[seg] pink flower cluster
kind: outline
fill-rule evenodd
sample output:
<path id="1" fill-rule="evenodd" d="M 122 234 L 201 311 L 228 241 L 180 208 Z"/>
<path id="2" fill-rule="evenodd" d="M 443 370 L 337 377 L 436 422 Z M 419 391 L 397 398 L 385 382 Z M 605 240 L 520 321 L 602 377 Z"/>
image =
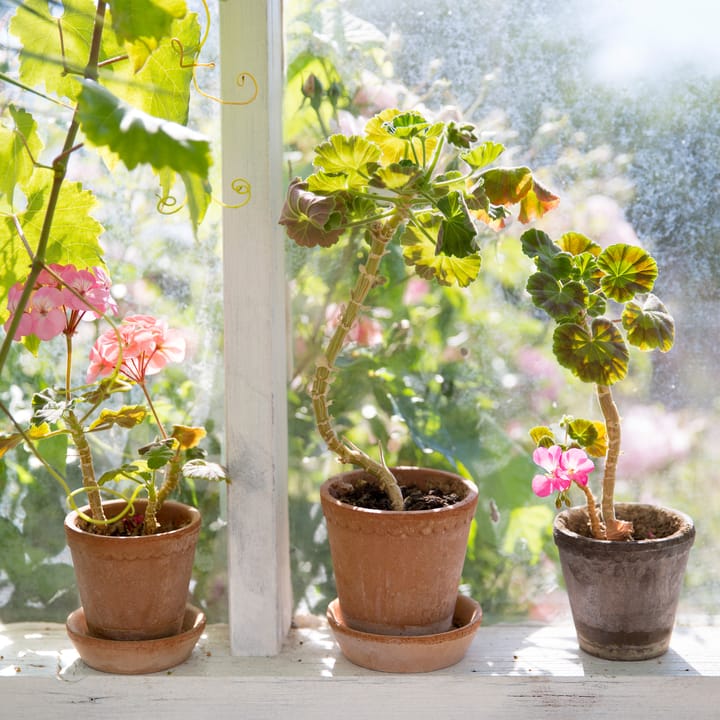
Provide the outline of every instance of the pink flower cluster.
<path id="1" fill-rule="evenodd" d="M 169 328 L 164 321 L 147 315 L 134 315 L 126 317 L 118 327 L 109 329 L 98 338 L 90 352 L 90 364 L 87 374 L 87 381 L 91 382 L 99 376 L 109 375 L 120 362 L 119 371 L 126 377 L 140 384 L 144 383 L 146 376 L 156 374 L 169 362 L 181 362 L 185 355 L 185 340 L 179 331 Z"/>
<path id="2" fill-rule="evenodd" d="M 34 335 L 45 342 L 62 333 L 69 335 L 74 334 L 81 319 L 87 314 L 94 319 L 108 312 L 117 315 L 118 308 L 110 293 L 111 280 L 101 267 L 79 270 L 73 265 L 49 265 L 56 277 L 46 270 L 41 271 L 33 290 L 30 300 L 22 315 L 14 340 L 20 340 L 23 336 Z M 5 331 L 9 329 L 25 285 L 21 281 L 10 288 L 8 295 L 8 309 L 11 315 L 4 325 Z"/>
<path id="3" fill-rule="evenodd" d="M 558 445 L 554 445 L 548 448 L 540 446 L 533 453 L 533 461 L 545 470 L 546 474 L 536 474 L 532 481 L 532 488 L 535 494 L 543 498 L 554 492 L 561 492 L 567 490 L 571 485 L 573 481 L 583 486 L 587 485 L 589 473 L 594 470 L 594 464 L 583 450 L 576 448 L 571 448 L 565 451 Z"/>

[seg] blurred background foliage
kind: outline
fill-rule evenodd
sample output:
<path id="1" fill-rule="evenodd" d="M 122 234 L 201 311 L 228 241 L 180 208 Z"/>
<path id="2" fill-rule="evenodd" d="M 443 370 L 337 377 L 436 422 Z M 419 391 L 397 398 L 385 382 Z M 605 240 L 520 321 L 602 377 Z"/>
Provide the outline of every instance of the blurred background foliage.
<path id="1" fill-rule="evenodd" d="M 653 31 L 662 36 L 663 2 L 638 19 L 621 2 L 528 0 L 519 13 L 515 4 L 489 0 L 469 4 L 452 0 L 286 0 L 284 132 L 288 178 L 308 172 L 314 146 L 328 133 L 359 131 L 370 116 L 386 107 L 417 108 L 475 123 L 485 137 L 505 144 L 504 164 L 529 164 L 544 184 L 561 196 L 561 204 L 540 225 L 553 236 L 572 228 L 602 243 L 639 242 L 653 253 L 661 267 L 658 289 L 679 325 L 676 346 L 667 356 L 639 356 L 617 399 L 624 419 L 624 449 L 617 499 L 664 502 L 692 514 L 699 530 L 686 581 L 683 611 L 718 614 L 720 577 L 717 565 L 720 494 L 714 484 L 720 449 L 714 438 L 718 412 L 718 334 L 720 214 L 717 192 L 720 171 L 720 64 L 717 53 L 702 46 L 704 21 L 695 10 L 695 40 L 687 46 L 650 44 Z M 551 533 L 552 503 L 532 496 L 529 427 L 571 414 L 600 418 L 589 390 L 556 366 L 550 355 L 549 325 L 523 291 L 529 266 L 519 247 L 520 227 L 510 226 L 503 234 L 483 237 L 484 264 L 479 281 L 466 290 L 439 290 L 408 274 L 400 256 L 388 258 L 385 285 L 373 291 L 372 311 L 364 316 L 342 358 L 343 370 L 334 386 L 332 411 L 342 432 L 362 445 L 382 443 L 390 463 L 431 465 L 469 474 L 480 487 L 480 502 L 469 543 L 463 588 L 482 603 L 487 621 L 525 617 L 546 619 L 566 610 Z M 152 310 L 188 333 L 193 357 L 159 377 L 153 388 L 166 407 L 208 427 L 217 457 L 222 459 L 223 418 L 221 229 L 219 204 L 213 204 L 196 240 L 184 217 L 158 214 L 156 179 L 105 167 L 88 159 L 74 168 L 77 179 L 91 180 L 103 200 L 98 218 L 107 229 L 102 239 L 122 312 Z M 351 266 L 360 261 L 359 245 L 345 242 L 321 253 L 286 245 L 290 310 L 289 415 L 291 557 L 296 610 L 321 614 L 335 593 L 317 491 L 324 478 L 342 470 L 319 443 L 306 388 L 327 328 L 326 307 L 346 296 Z M 61 527 L 65 498 L 21 450 L 0 465 L 0 619 L 5 622 L 39 619 L 61 621 L 78 604 Z M 223 514 L 224 489 L 212 487 L 195 496 L 205 518 L 193 587 L 194 601 L 206 609 L 212 622 L 225 621 L 227 584 Z M 2 399 L 21 415 L 39 379 L 56 373 L 55 363 L 16 352 L 0 385 Z M 190 126 L 219 138 L 219 106 L 194 93 Z M 0 66 L 9 73 L 16 58 L 2 2 Z M 203 60 L 218 60 L 216 3 L 211 3 L 213 23 Z M 649 58 L 629 59 L 614 47 L 627 35 L 634 50 L 647 48 Z M 203 89 L 218 96 L 216 72 L 202 76 Z M 2 85 L 3 109 L 16 91 Z"/>

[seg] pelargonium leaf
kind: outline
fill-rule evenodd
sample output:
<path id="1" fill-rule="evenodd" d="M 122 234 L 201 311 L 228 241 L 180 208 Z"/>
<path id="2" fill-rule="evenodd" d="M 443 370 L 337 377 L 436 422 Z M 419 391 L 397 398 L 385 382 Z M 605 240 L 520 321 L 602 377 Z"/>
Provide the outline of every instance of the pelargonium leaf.
<path id="1" fill-rule="evenodd" d="M 207 434 L 205 429 L 201 427 L 195 427 L 180 425 L 174 425 L 172 431 L 171 436 L 178 441 L 180 449 L 185 450 L 196 447 L 199 443 Z"/>
<path id="2" fill-rule="evenodd" d="M 375 186 L 384 187 L 396 191 L 406 190 L 414 186 L 419 179 L 423 177 L 422 171 L 416 165 L 412 164 L 391 163 L 388 167 L 380 167 L 374 174 L 370 184 Z"/>
<path id="3" fill-rule="evenodd" d="M 573 268 L 573 264 L 571 255 L 561 250 L 545 232 L 533 228 L 523 233 L 521 237 L 521 244 L 524 254 L 535 260 L 538 269 L 551 275 L 558 280 L 568 278 Z"/>
<path id="4" fill-rule="evenodd" d="M 301 246 L 310 247 L 318 245 L 328 247 L 336 243 L 344 232 L 343 228 L 339 226 L 342 219 L 342 207 L 338 205 L 338 197 L 318 195 L 308 190 L 308 183 L 303 181 L 299 178 L 295 178 L 289 185 L 279 223 L 285 227 L 288 236 Z"/>
<path id="5" fill-rule="evenodd" d="M 456 257 L 436 252 L 442 219 L 436 215 L 426 216 L 422 218 L 422 229 L 413 224 L 408 225 L 402 236 L 401 241 L 405 263 L 415 267 L 417 274 L 426 279 L 433 279 L 442 285 L 451 285 L 456 284 L 464 288 L 477 278 L 481 264 L 481 257 L 478 251 L 463 257 Z"/>
<path id="6" fill-rule="evenodd" d="M 597 260 L 598 268 L 605 274 L 601 279 L 601 286 L 604 292 L 612 299 L 622 303 L 632 300 L 636 294 L 651 292 L 658 273 L 656 261 L 643 249 L 637 246 L 618 243 L 610 246 L 600 253 Z"/>
<path id="7" fill-rule="evenodd" d="M 184 464 L 181 471 L 184 477 L 194 479 L 209 481 L 220 481 L 231 482 L 225 469 L 219 464 L 201 459 L 193 459 Z"/>
<path id="8" fill-rule="evenodd" d="M 555 330 L 553 337 L 553 351 L 560 364 L 569 369 L 582 381 L 605 385 L 611 385 L 624 378 L 628 371 L 629 352 L 620 332 L 611 321 L 605 318 L 595 318 L 592 323 L 590 331 L 576 323 L 567 323 L 559 325 Z"/>
<path id="9" fill-rule="evenodd" d="M 444 216 L 441 222 L 438 234 L 438 243 L 436 252 L 457 257 L 465 257 L 478 251 L 474 243 L 476 235 L 476 229 L 470 217 L 462 195 L 457 192 L 452 192 L 437 201 L 437 206 Z"/>
<path id="10" fill-rule="evenodd" d="M 397 109 L 386 109 L 369 120 L 365 127 L 365 131 L 367 140 L 379 146 L 381 150 L 383 165 L 404 160 L 410 160 L 420 165 L 431 158 L 438 141 L 439 132 L 442 128 L 442 123 L 431 127 L 419 113 L 403 113 Z M 425 131 L 421 136 L 420 129 Z"/>
<path id="11" fill-rule="evenodd" d="M 562 320 L 576 317 L 585 310 L 588 302 L 588 292 L 584 285 L 576 281 L 561 283 L 548 273 L 540 271 L 534 274 L 528 279 L 527 290 L 531 296 L 535 305 L 541 308 L 549 315 L 556 320 Z"/>
<path id="12" fill-rule="evenodd" d="M 486 141 L 466 153 L 461 154 L 461 158 L 471 167 L 475 169 L 479 169 L 485 167 L 495 161 L 501 155 L 505 148 L 502 144 L 490 141 Z"/>
<path id="13" fill-rule="evenodd" d="M 95 431 L 108 429 L 114 425 L 125 428 L 131 428 L 141 423 L 147 415 L 147 408 L 142 405 L 135 405 L 133 406 L 124 406 L 117 411 L 107 409 L 103 409 L 97 419 L 87 428 L 91 431 Z"/>
<path id="14" fill-rule="evenodd" d="M 484 182 L 484 190 L 491 203 L 499 205 L 508 205 L 520 202 L 532 188 L 533 179 L 531 170 L 526 167 L 517 167 L 513 168 L 495 168 L 485 171 L 481 176 Z"/>
<path id="15" fill-rule="evenodd" d="M 595 257 L 600 254 L 602 247 L 583 234 L 576 232 L 567 232 L 560 237 L 556 244 L 563 250 L 575 256 L 588 252 Z"/>
<path id="16" fill-rule="evenodd" d="M 568 435 L 586 450 L 589 455 L 596 457 L 604 457 L 607 452 L 608 443 L 605 423 L 577 418 L 567 424 Z"/>
<path id="17" fill-rule="evenodd" d="M 360 136 L 346 136 L 337 133 L 317 147 L 314 162 L 315 166 L 321 168 L 328 174 L 338 174 L 347 176 L 347 182 L 350 187 L 362 187 L 367 185 L 369 177 L 372 173 L 368 166 L 375 166 L 380 159 L 381 154 L 380 149 L 377 145 Z"/>
<path id="18" fill-rule="evenodd" d="M 654 294 L 650 293 L 644 298 L 644 303 L 627 302 L 622 315 L 622 323 L 627 333 L 628 343 L 643 350 L 649 350 L 658 349 L 665 353 L 673 347 L 675 333 L 674 320 L 664 305 Z"/>
<path id="19" fill-rule="evenodd" d="M 529 432 L 530 436 L 536 446 L 550 447 L 555 444 L 554 433 L 549 427 L 543 426 L 535 426 Z"/>
<path id="20" fill-rule="evenodd" d="M 520 209 L 518 215 L 519 221 L 525 224 L 529 223 L 534 219 L 542 218 L 545 214 L 556 207 L 560 201 L 559 197 L 546 188 L 533 178 L 532 186 L 524 196 L 520 199 Z"/>

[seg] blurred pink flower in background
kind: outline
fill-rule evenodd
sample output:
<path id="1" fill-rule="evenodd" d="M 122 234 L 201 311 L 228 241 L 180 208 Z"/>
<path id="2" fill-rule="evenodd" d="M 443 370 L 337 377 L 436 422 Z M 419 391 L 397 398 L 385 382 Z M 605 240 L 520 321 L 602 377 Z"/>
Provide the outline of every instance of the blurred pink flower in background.
<path id="1" fill-rule="evenodd" d="M 346 342 L 353 342 L 359 345 L 368 347 L 381 344 L 383 340 L 382 326 L 376 319 L 365 316 L 359 316 L 353 324 L 346 338 Z M 328 327 L 334 329 L 340 323 L 342 312 L 342 307 L 334 303 L 329 305 L 326 310 L 326 318 Z"/>
<path id="2" fill-rule="evenodd" d="M 427 281 L 419 277 L 410 277 L 407 283 L 403 296 L 403 304 L 408 305 L 416 305 L 426 296 L 430 288 L 430 283 Z"/>
<path id="3" fill-rule="evenodd" d="M 518 369 L 531 379 L 533 385 L 531 399 L 540 399 L 552 401 L 557 399 L 563 385 L 563 376 L 561 370 L 556 363 L 536 348 L 529 346 L 523 346 L 518 352 L 516 358 Z"/>
<path id="4" fill-rule="evenodd" d="M 618 463 L 618 476 L 639 477 L 661 470 L 673 462 L 678 461 L 688 456 L 704 423 L 701 419 L 687 420 L 680 415 L 666 410 L 659 406 L 634 405 L 623 412 L 623 450 Z"/>

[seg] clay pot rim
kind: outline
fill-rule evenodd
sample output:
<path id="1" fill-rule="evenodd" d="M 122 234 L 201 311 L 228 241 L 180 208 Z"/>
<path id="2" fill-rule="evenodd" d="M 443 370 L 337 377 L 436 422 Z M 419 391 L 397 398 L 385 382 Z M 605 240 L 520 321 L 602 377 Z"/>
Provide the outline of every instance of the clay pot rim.
<path id="1" fill-rule="evenodd" d="M 661 550 L 674 545 L 679 545 L 694 540 L 696 531 L 694 523 L 691 517 L 681 511 L 661 505 L 648 503 L 615 503 L 616 510 L 625 508 L 648 509 L 663 512 L 681 519 L 681 527 L 672 534 L 661 538 L 651 538 L 639 540 L 623 541 L 600 539 L 585 536 L 568 529 L 562 522 L 571 512 L 587 512 L 587 506 L 573 506 L 558 513 L 555 517 L 553 523 L 553 536 L 556 544 L 562 543 L 567 545 L 578 544 L 610 547 L 616 552 L 632 552 L 640 548 Z"/>
<path id="2" fill-rule="evenodd" d="M 392 510 L 383 510 L 360 507 L 344 503 L 333 496 L 330 492 L 332 485 L 341 480 L 345 480 L 350 475 L 362 475 L 367 471 L 361 470 L 351 470 L 331 477 L 324 481 L 320 488 L 320 495 L 322 500 L 342 509 L 352 512 L 359 512 L 375 516 L 394 517 L 403 517 L 412 516 L 418 518 L 426 517 L 462 508 L 476 501 L 479 493 L 477 485 L 472 481 L 449 471 L 419 466 L 397 466 L 389 469 L 396 471 L 415 473 L 429 473 L 458 481 L 464 485 L 467 491 L 465 497 L 453 505 L 425 510 L 402 511 Z"/>
<path id="3" fill-rule="evenodd" d="M 168 500 L 163 503 L 163 509 L 181 509 L 187 512 L 190 521 L 182 527 L 152 535 L 124 536 L 115 536 L 97 535 L 86 531 L 77 526 L 78 513 L 74 509 L 65 515 L 64 524 L 66 532 L 72 533 L 84 537 L 90 537 L 95 539 L 99 542 L 107 543 L 133 541 L 156 542 L 193 531 L 201 522 L 201 513 L 195 506 L 173 500 Z M 122 500 L 110 500 L 102 502 L 103 508 L 127 504 Z M 144 508 L 147 503 L 147 499 L 139 499 L 134 501 L 135 505 Z M 86 514 L 91 510 L 88 504 L 79 509 Z"/>

